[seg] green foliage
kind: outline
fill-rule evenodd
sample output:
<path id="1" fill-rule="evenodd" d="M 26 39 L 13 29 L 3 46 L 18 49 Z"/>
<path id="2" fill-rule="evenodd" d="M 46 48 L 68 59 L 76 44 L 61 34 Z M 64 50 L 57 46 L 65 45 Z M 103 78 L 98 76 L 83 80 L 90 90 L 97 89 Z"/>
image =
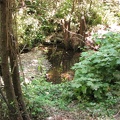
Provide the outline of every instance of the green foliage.
<path id="1" fill-rule="evenodd" d="M 117 108 L 114 107 L 117 102 L 118 102 L 120 98 L 119 96 L 120 74 L 120 54 L 119 56 L 120 50 L 120 34 L 113 33 L 109 33 L 105 35 L 104 34 L 103 39 L 96 38 L 96 44 L 98 44 L 101 46 L 99 50 L 100 51 L 93 51 L 83 52 L 81 57 L 80 58 L 80 62 L 75 64 L 73 68 L 75 71 L 75 75 L 74 80 L 69 82 L 58 84 L 53 84 L 45 81 L 44 75 L 40 77 L 42 78 L 35 79 L 29 84 L 25 87 L 23 86 L 24 95 L 26 99 L 27 107 L 31 114 L 32 117 L 36 119 L 42 119 L 49 114 L 50 114 L 50 112 L 48 108 L 55 108 L 68 110 L 68 104 L 72 102 L 77 99 L 78 101 L 77 105 L 80 109 L 84 109 L 92 115 L 96 116 L 100 116 L 113 115 L 116 111 L 117 113 Z"/>
<path id="2" fill-rule="evenodd" d="M 28 0 L 26 1 L 25 2 L 26 6 L 25 10 L 24 8 L 20 8 L 18 11 L 17 21 L 18 27 L 18 33 L 19 39 L 18 37 L 19 43 L 30 45 L 28 46 L 32 47 L 36 46 L 34 45 L 44 40 L 46 36 L 51 34 L 51 33 L 57 31 L 55 23 L 60 23 L 61 19 L 71 20 L 71 31 L 77 30 L 79 25 L 80 20 L 82 15 L 85 15 L 88 29 L 90 24 L 91 26 L 103 23 L 110 25 L 111 23 L 115 23 L 118 22 L 119 24 L 119 9 L 116 9 L 120 7 L 112 1 L 110 4 L 99 2 L 98 2 L 95 0 L 74 1 L 72 0 L 62 0 L 58 1 L 50 0 L 52 1 L 45 0 L 37 1 L 39 0 L 34 0 L 32 1 Z M 50 21 L 53 20 L 53 22 Z"/>
<path id="3" fill-rule="evenodd" d="M 117 113 L 118 110 L 115 106 L 115 105 L 119 100 L 119 99 L 112 97 L 108 98 L 110 99 L 105 100 L 102 102 L 97 103 L 93 102 L 84 101 L 82 104 L 79 104 L 79 107 L 84 110 L 84 109 L 90 114 L 93 116 L 95 116 L 100 119 L 100 118 L 104 120 L 106 120 L 106 117 L 110 117 L 107 119 L 111 120 L 115 120 L 112 118 L 112 114 L 113 116 L 116 112 Z"/>
<path id="4" fill-rule="evenodd" d="M 113 114 L 113 111 L 107 109 L 117 103 L 118 99 L 115 98 L 119 96 L 120 72 L 120 35 L 118 34 L 109 33 L 103 37 L 103 39 L 96 38 L 95 43 L 101 46 L 98 52 L 93 51 L 83 52 L 80 58 L 80 62 L 75 64 L 73 68 L 76 71 L 74 81 L 57 85 L 55 85 L 48 83 L 42 78 L 37 79 L 33 80 L 31 84 L 27 85 L 27 88 L 23 87 L 25 97 L 28 104 L 27 106 L 31 114 L 34 118 L 37 117 L 37 119 L 43 119 L 41 115 L 46 113 L 46 106 L 54 107 L 58 107 L 64 109 L 66 109 L 69 102 L 76 100 L 80 101 L 79 107 L 84 107 L 90 112 L 94 114 L 101 114 L 104 110 L 104 115 L 109 114 Z M 76 2 L 73 7 L 73 0 L 67 0 L 53 1 L 43 0 L 39 1 L 33 0 L 33 5 L 31 5 L 30 0 L 26 1 L 27 9 L 20 9 L 17 17 L 18 29 L 19 43 L 27 44 L 32 47 L 36 44 L 44 40 L 46 36 L 53 32 L 54 32 L 56 25 L 53 25 L 57 22 L 55 21 L 59 22 L 61 18 L 67 18 L 71 19 L 75 26 L 78 26 L 80 18 L 84 12 L 87 17 L 86 22 L 90 25 L 94 25 L 102 23 L 110 24 L 117 21 L 114 17 L 115 11 L 111 12 L 110 6 L 103 5 L 102 7 L 100 2 L 93 0 L 91 4 L 91 0 L 86 0 L 82 2 Z M 117 12 L 117 16 L 120 17 L 119 12 Z M 41 71 L 41 66 L 39 66 L 39 70 Z M 52 23 L 51 18 L 53 21 Z"/>
<path id="5" fill-rule="evenodd" d="M 35 119 L 42 119 L 49 114 L 49 109 L 46 108 L 56 108 L 68 110 L 68 104 L 73 101 L 77 99 L 80 103 L 76 104 L 78 105 L 80 109 L 82 108 L 87 110 L 92 115 L 96 116 L 100 116 L 113 115 L 115 111 L 116 113 L 117 111 L 115 107 L 114 109 L 114 105 L 118 102 L 120 98 L 118 97 L 119 95 L 120 74 L 120 54 L 119 56 L 120 48 L 120 34 L 110 33 L 109 33 L 105 35 L 104 34 L 103 39 L 96 38 L 96 44 L 98 44 L 101 46 L 99 50 L 100 51 L 93 51 L 83 52 L 81 57 L 80 58 L 80 62 L 75 64 L 73 68 L 76 72 L 75 71 L 75 76 L 73 81 L 55 85 L 50 83 L 46 82 L 42 75 L 41 78 L 33 80 L 30 84 L 27 85 L 27 87 L 23 87 L 24 95 L 26 99 L 27 107 L 27 108 L 30 112 L 32 117 Z"/>
<path id="6" fill-rule="evenodd" d="M 52 18 L 51 20 L 49 19 L 50 20 L 42 19 L 42 22 L 40 30 L 44 32 L 42 33 L 46 36 L 49 35 L 56 30 L 54 30 L 55 26 L 54 21 Z"/>
<path id="7" fill-rule="evenodd" d="M 95 25 L 100 24 L 102 23 L 102 19 L 101 15 L 96 11 L 98 10 L 92 10 L 94 9 L 90 10 L 90 11 L 86 18 L 86 23 L 91 26 Z"/>
<path id="8" fill-rule="evenodd" d="M 72 7 L 72 1 L 71 0 L 67 0 L 61 4 L 60 9 L 58 9 L 55 15 L 57 18 L 63 18 L 69 14 L 70 14 Z"/>
<path id="9" fill-rule="evenodd" d="M 74 83 L 73 81 L 72 87 L 74 88 L 74 94 L 77 99 L 81 101 L 81 99 L 85 99 L 89 101 L 92 101 L 99 102 L 105 99 L 107 99 L 111 96 L 118 96 L 118 90 L 120 82 L 120 74 L 119 76 L 120 70 L 120 34 L 111 33 L 107 33 L 109 34 L 104 35 L 104 39 L 100 40 L 101 39 L 96 39 L 96 42 L 100 44 L 101 46 L 98 52 L 93 51 L 83 52 L 80 59 L 80 62 L 75 64 L 73 68 L 76 72 L 75 73 Z"/>
<path id="10" fill-rule="evenodd" d="M 21 13 L 23 14 L 17 17 L 18 27 L 18 38 L 19 42 L 18 40 L 19 43 L 28 45 L 29 47 L 33 47 L 34 44 L 38 42 L 40 42 L 44 39 L 44 35 L 42 35 L 42 31 L 41 33 L 40 28 L 39 21 L 32 16 L 28 15 L 24 16 L 26 15 L 23 13 Z"/>
<path id="11" fill-rule="evenodd" d="M 110 25 L 116 23 L 120 24 L 118 23 L 120 23 L 119 20 L 120 22 L 119 14 L 119 8 L 118 10 L 119 6 L 120 5 L 116 2 L 118 1 L 110 1 L 105 3 L 101 6 L 101 8 L 100 13 L 103 19 L 102 18 L 102 23 L 107 24 L 105 25 Z"/>
<path id="12" fill-rule="evenodd" d="M 3 96 L 0 94 L 0 116 L 1 118 L 0 119 L 3 120 L 8 120 L 9 116 L 8 117 L 9 110 L 8 112 L 8 107 L 5 101 L 4 100 Z M 3 92 L 2 88 L 0 88 L 2 92 Z M 1 87 L 1 86 L 0 85 L 0 87 Z"/>
<path id="13" fill-rule="evenodd" d="M 49 82 L 46 82 L 44 78 L 42 76 L 41 78 L 33 80 L 31 84 L 27 85 L 27 87 L 23 86 L 24 95 L 26 99 L 27 107 L 27 108 L 30 112 L 34 119 L 36 116 L 38 120 L 38 118 L 40 119 L 44 119 L 41 117 L 45 117 L 49 112 L 49 110 L 46 110 L 46 106 L 47 107 L 52 109 L 53 107 L 61 109 L 68 109 L 67 106 L 69 102 L 70 101 L 64 101 L 67 100 L 63 98 L 62 94 L 67 92 L 67 88 L 69 88 L 64 84 L 57 84 L 55 85 Z"/>

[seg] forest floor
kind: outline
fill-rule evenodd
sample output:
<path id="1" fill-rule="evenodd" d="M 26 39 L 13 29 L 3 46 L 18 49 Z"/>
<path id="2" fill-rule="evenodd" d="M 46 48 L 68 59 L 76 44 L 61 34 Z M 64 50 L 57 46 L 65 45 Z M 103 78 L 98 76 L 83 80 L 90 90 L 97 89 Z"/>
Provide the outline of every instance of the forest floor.
<path id="1" fill-rule="evenodd" d="M 51 65 L 47 59 L 43 51 L 38 48 L 34 48 L 34 49 L 27 53 L 24 53 L 20 55 L 21 61 L 21 65 L 20 65 L 24 71 L 21 70 L 21 77 L 24 77 L 25 79 L 25 83 L 27 83 L 31 82 L 34 78 L 38 78 L 43 74 L 45 70 L 49 70 L 51 66 Z M 45 119 L 48 120 L 113 120 L 109 118 L 97 118 L 93 115 L 90 115 L 89 113 L 81 111 L 76 108 L 75 102 L 72 102 L 69 107 L 71 108 L 75 108 L 74 111 L 69 111 L 59 110 L 56 108 L 48 108 L 48 106 L 45 107 L 46 111 L 52 116 Z M 94 28 L 95 32 L 97 28 L 99 34 L 103 34 L 107 32 L 106 28 L 102 26 L 98 26 L 100 27 Z M 111 31 L 117 32 L 115 31 L 120 31 L 120 26 L 112 26 L 111 29 Z M 115 120 L 120 120 L 120 111 L 114 116 Z"/>
<path id="2" fill-rule="evenodd" d="M 42 73 L 39 69 L 39 66 L 41 62 L 42 64 L 43 69 L 42 67 L 43 70 L 44 68 L 44 66 L 47 70 L 49 69 L 51 65 L 41 50 L 33 50 L 27 53 L 21 54 L 21 59 L 22 65 L 24 70 L 25 82 L 28 83 L 32 81 L 32 79 L 40 77 Z M 112 120 L 109 118 L 102 118 L 104 119 L 95 118 L 95 116 L 89 114 L 89 113 L 82 111 L 78 110 L 76 106 L 75 102 L 71 103 L 68 107 L 68 108 L 72 108 L 73 109 L 74 107 L 74 110 L 72 111 L 59 110 L 59 109 L 53 107 L 49 108 L 48 107 L 47 105 L 44 109 L 46 109 L 46 110 L 49 114 L 50 115 L 52 116 L 50 117 L 49 117 L 45 120 Z M 120 120 L 120 118 L 119 113 L 115 115 L 116 119 L 114 120 Z"/>
<path id="3" fill-rule="evenodd" d="M 34 49 L 33 50 L 27 53 L 25 53 L 21 54 L 21 64 L 23 71 L 21 71 L 21 77 L 25 76 L 24 77 L 25 81 L 23 82 L 28 83 L 30 83 L 34 78 L 38 78 L 41 77 L 42 73 L 41 69 L 40 71 L 39 68 L 40 64 L 41 65 L 43 70 L 45 66 L 46 71 L 47 70 L 49 70 L 51 65 L 45 56 L 42 50 Z M 44 108 L 51 117 L 46 118 L 46 120 L 92 120 L 89 114 L 82 111 L 80 111 L 76 109 L 74 110 L 76 111 L 70 111 L 60 110 L 56 108 L 53 107 L 49 108 L 47 107 L 49 106 L 45 106 Z M 76 106 L 75 103 L 71 103 L 69 106 L 69 108 L 72 108 Z"/>
<path id="4" fill-rule="evenodd" d="M 43 70 L 45 66 L 46 71 L 47 69 L 48 71 L 51 65 L 45 56 L 43 52 L 44 51 L 34 49 L 34 50 L 31 51 L 27 53 L 21 54 L 21 60 L 22 66 L 24 70 L 25 81 L 26 83 L 30 83 L 34 78 L 38 78 L 42 75 L 42 71 L 39 68 L 40 64 L 41 65 Z M 73 102 L 67 107 L 72 109 L 72 111 L 67 111 L 58 109 L 53 107 L 49 108 L 47 107 L 49 106 L 44 107 L 44 110 L 45 108 L 47 112 L 51 117 L 46 118 L 46 120 L 110 120 L 112 119 L 105 117 L 107 118 L 97 118 L 93 115 L 91 115 L 87 112 L 81 110 L 81 111 L 76 107 L 76 103 L 74 102 Z M 115 119 L 116 120 L 120 120 L 120 115 L 118 114 L 120 113 L 116 114 Z M 21 76 L 23 76 L 22 73 Z"/>
<path id="5" fill-rule="evenodd" d="M 25 83 L 29 83 L 35 78 L 39 78 L 42 74 L 43 73 L 39 70 L 39 66 L 41 62 L 42 64 L 41 66 L 43 67 L 42 70 L 43 68 L 44 70 L 44 66 L 48 71 L 51 65 L 45 56 L 43 52 L 43 51 L 36 49 L 38 50 L 34 49 L 33 50 L 27 53 L 25 53 L 21 54 L 21 59 L 22 67 L 24 70 L 25 71 L 21 72 L 21 76 L 23 77 L 23 73 L 24 73 Z M 60 110 L 56 108 L 52 107 L 54 108 L 48 108 L 48 106 L 45 106 L 44 108 L 51 117 L 46 118 L 46 120 L 92 120 L 92 116 L 91 118 L 90 115 L 82 111 L 80 111 L 76 109 L 74 110 L 76 111 L 68 111 Z M 75 107 L 75 103 L 73 103 L 69 105 L 69 108 L 71 108 Z"/>

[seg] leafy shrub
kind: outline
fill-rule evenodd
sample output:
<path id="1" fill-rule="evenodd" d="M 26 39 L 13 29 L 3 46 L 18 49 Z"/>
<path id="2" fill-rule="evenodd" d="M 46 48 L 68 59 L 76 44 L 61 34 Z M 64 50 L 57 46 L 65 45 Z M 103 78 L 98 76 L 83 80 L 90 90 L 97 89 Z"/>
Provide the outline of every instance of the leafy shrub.
<path id="1" fill-rule="evenodd" d="M 100 40 L 101 39 L 96 39 L 96 43 L 100 44 L 101 46 L 98 52 L 93 51 L 83 52 L 80 58 L 80 62 L 75 64 L 73 67 L 73 68 L 76 72 L 75 73 L 74 81 L 72 84 L 72 85 L 74 92 L 74 97 L 81 101 L 81 99 L 85 99 L 85 100 L 98 102 L 111 97 L 112 96 L 117 96 L 118 94 L 119 87 L 120 81 L 120 53 L 120 34 L 113 33 L 109 33 L 105 35 L 104 34 L 104 38 Z"/>
<path id="2" fill-rule="evenodd" d="M 58 9 L 55 15 L 57 18 L 63 18 L 69 14 L 70 14 L 70 13 L 72 6 L 72 2 L 69 0 L 67 0 L 61 4 L 60 9 Z"/>
<path id="3" fill-rule="evenodd" d="M 44 37 L 40 31 L 40 28 L 39 21 L 32 16 L 28 15 L 24 16 L 24 14 L 21 14 L 23 15 L 19 15 L 17 18 L 18 26 L 18 38 L 19 42 L 18 40 L 19 43 L 29 45 L 27 46 L 32 47 L 34 43 L 34 39 L 35 40 L 39 38 L 39 41 L 37 42 L 42 41 L 40 40 Z M 40 37 L 37 36 L 39 35 Z"/>

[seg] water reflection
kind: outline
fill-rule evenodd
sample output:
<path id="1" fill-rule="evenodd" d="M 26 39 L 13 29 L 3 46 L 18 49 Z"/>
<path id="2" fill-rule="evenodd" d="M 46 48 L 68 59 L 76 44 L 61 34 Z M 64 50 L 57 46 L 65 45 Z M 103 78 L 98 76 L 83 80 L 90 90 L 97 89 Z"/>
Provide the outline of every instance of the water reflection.
<path id="1" fill-rule="evenodd" d="M 76 52 L 72 51 L 71 50 L 67 51 L 61 48 L 59 48 L 52 46 L 54 47 L 48 47 L 48 50 L 47 54 L 49 62 L 53 65 L 52 66 L 49 71 L 48 71 L 46 75 L 48 83 L 49 82 L 53 82 L 51 83 L 57 84 L 65 81 L 69 81 L 73 79 L 74 75 L 74 71 L 73 71 L 70 69 L 74 64 L 75 63 L 79 61 L 80 52 Z"/>

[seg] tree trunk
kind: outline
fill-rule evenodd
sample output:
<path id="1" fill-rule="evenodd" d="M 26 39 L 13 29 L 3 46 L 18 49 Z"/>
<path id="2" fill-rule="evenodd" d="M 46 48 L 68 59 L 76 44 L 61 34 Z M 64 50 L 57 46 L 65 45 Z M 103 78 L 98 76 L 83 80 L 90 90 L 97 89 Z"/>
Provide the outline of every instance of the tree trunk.
<path id="1" fill-rule="evenodd" d="M 30 118 L 26 110 L 26 107 L 23 99 L 21 86 L 20 85 L 20 78 L 19 71 L 18 62 L 16 48 L 15 42 L 13 42 L 13 40 L 16 41 L 15 39 L 10 39 L 10 58 L 11 72 L 12 79 L 14 88 L 14 90 L 19 106 L 19 108 L 22 114 L 23 120 L 30 120 Z"/>
<path id="2" fill-rule="evenodd" d="M 80 44 L 81 47 L 84 47 L 85 43 L 85 36 L 86 28 L 86 24 L 85 17 L 83 15 L 80 20 L 80 28 L 78 32 L 78 34 L 80 34 L 79 38 L 81 39 Z"/>
<path id="3" fill-rule="evenodd" d="M 8 57 L 9 53 L 7 52 L 9 52 L 8 45 L 8 23 L 7 25 L 8 21 L 8 8 L 9 10 L 8 6 L 8 2 L 10 1 L 6 0 L 2 0 L 1 4 L 0 2 L 1 6 L 1 24 L 2 22 L 1 27 L 1 53 L 2 69 L 2 73 L 3 77 L 4 85 L 5 90 L 7 99 L 9 104 L 8 103 L 9 115 L 11 120 L 23 120 L 21 115 L 19 109 L 16 99 L 13 86 L 12 81 L 10 75 L 9 68 Z"/>
<path id="4" fill-rule="evenodd" d="M 1 62 L 1 24 L 2 26 L 1 22 L 0 23 L 0 64 Z M 1 15 L 2 11 L 1 13 L 1 7 L 2 7 L 0 3 L 0 21 L 1 21 Z"/>
<path id="5" fill-rule="evenodd" d="M 16 26 L 16 18 L 13 19 L 15 20 L 13 20 L 12 15 L 13 14 L 14 14 L 13 16 L 17 16 L 15 15 L 16 13 L 16 11 L 12 11 L 12 7 L 13 6 L 15 6 L 15 1 L 13 0 L 9 0 L 9 7 L 10 9 L 11 8 L 10 10 L 9 8 L 9 36 L 8 34 L 9 44 L 9 54 L 10 58 L 11 72 L 12 80 L 14 89 L 15 95 L 16 96 L 19 107 L 19 109 L 22 115 L 23 119 L 24 120 L 30 120 L 29 114 L 27 112 L 25 104 L 23 98 L 22 91 L 20 83 L 20 77 L 19 73 L 18 60 L 17 53 L 18 55 L 17 44 L 17 36 L 14 35 L 15 31 L 14 33 L 13 26 L 15 30 Z"/>
<path id="6" fill-rule="evenodd" d="M 71 47 L 70 44 L 70 20 L 68 21 L 64 20 L 63 22 L 62 20 L 63 27 L 63 31 L 64 41 L 65 49 L 69 49 Z"/>

